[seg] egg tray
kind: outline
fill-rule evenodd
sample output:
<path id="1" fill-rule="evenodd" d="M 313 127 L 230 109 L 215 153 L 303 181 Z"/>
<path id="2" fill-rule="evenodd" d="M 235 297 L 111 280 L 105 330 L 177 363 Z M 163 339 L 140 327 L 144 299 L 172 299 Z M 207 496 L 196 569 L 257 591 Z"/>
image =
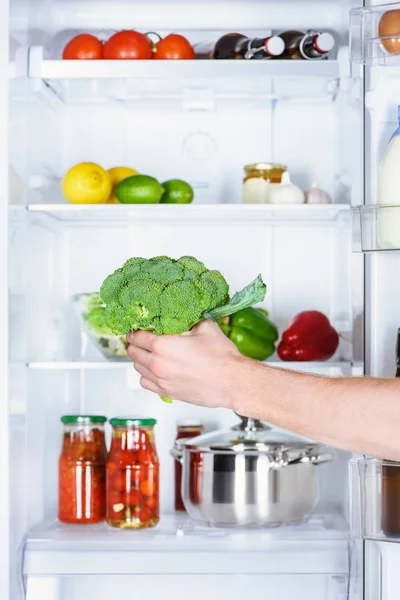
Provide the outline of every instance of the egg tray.
<path id="1" fill-rule="evenodd" d="M 352 62 L 368 66 L 391 65 L 400 65 L 400 3 L 394 3 L 371 7 L 366 7 L 354 9 L 350 11 L 350 57 Z"/>

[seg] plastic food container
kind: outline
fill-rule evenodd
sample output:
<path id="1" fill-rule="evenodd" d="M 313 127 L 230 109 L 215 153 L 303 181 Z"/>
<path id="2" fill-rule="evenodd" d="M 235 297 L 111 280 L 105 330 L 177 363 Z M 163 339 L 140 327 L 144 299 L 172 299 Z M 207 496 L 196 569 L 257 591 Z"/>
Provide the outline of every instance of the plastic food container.
<path id="1" fill-rule="evenodd" d="M 247 204 L 261 204 L 269 202 L 269 193 L 272 186 L 281 184 L 282 175 L 288 168 L 284 165 L 273 163 L 255 163 L 244 166 L 245 176 L 243 182 L 243 202 Z"/>
<path id="2" fill-rule="evenodd" d="M 114 334 L 107 326 L 104 322 L 104 311 L 105 307 L 100 298 L 99 293 L 85 293 L 74 295 L 72 299 L 73 304 L 81 323 L 82 328 L 96 347 L 106 359 L 113 361 L 128 361 L 126 336 L 119 336 Z"/>
<path id="3" fill-rule="evenodd" d="M 159 520 L 159 464 L 154 437 L 154 426 L 157 422 L 153 419 L 131 418 L 113 418 L 110 422 L 113 428 L 111 445 L 108 457 L 106 473 L 106 520 L 111 527 L 137 529 L 155 526 Z"/>
<path id="4" fill-rule="evenodd" d="M 62 451 L 59 460 L 59 507 L 58 514 L 59 520 L 65 523 L 84 524 L 97 523 L 103 521 L 105 517 L 105 479 L 107 452 L 103 427 L 107 417 L 94 415 L 66 415 L 61 418 L 64 426 Z"/>

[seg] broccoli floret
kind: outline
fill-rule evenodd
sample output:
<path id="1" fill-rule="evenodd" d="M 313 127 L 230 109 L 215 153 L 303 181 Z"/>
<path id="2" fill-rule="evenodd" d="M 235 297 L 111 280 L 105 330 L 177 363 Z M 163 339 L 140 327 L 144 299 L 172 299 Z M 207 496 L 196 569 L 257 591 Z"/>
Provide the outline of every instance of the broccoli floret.
<path id="1" fill-rule="evenodd" d="M 89 329 L 98 335 L 100 334 L 108 336 L 114 335 L 113 331 L 105 324 L 105 306 L 98 293 L 94 293 L 85 295 L 85 308 L 83 312 L 83 317 Z"/>
<path id="2" fill-rule="evenodd" d="M 221 306 L 229 300 L 229 286 L 219 271 L 208 271 L 203 263 L 192 257 L 186 256 L 177 260 L 164 256 L 149 259 L 139 258 L 131 258 L 120 268 L 106 278 L 100 290 L 100 296 L 106 306 L 104 318 L 108 326 L 118 335 L 125 335 L 128 331 L 137 329 L 150 330 L 159 335 L 181 333 L 189 330 L 201 320 L 204 312 Z"/>

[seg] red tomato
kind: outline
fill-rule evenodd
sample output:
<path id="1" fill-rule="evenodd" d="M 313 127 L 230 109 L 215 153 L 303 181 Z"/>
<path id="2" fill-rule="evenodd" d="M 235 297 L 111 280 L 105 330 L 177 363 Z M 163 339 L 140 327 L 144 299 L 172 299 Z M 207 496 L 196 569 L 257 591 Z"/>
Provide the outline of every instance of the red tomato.
<path id="1" fill-rule="evenodd" d="M 95 36 L 88 34 L 79 34 L 70 40 L 64 48 L 62 58 L 66 60 L 97 60 L 102 58 L 103 44 Z"/>
<path id="2" fill-rule="evenodd" d="M 154 495 L 145 499 L 145 505 L 151 510 L 155 513 L 158 508 L 158 503 L 159 505 L 158 499 L 156 495 Z"/>
<path id="3" fill-rule="evenodd" d="M 156 49 L 154 54 L 154 58 L 160 60 L 192 60 L 196 57 L 192 46 L 186 38 L 177 34 L 170 34 L 159 41 L 156 45 Z"/>
<path id="4" fill-rule="evenodd" d="M 128 492 L 124 493 L 122 497 L 125 505 L 133 507 L 134 506 L 141 506 L 143 503 L 144 499 L 142 493 L 138 490 L 133 489 Z"/>
<path id="5" fill-rule="evenodd" d="M 125 30 L 112 35 L 103 47 L 103 58 L 116 60 L 127 59 L 144 60 L 151 59 L 153 54 L 150 40 L 143 34 L 135 31 Z"/>
<path id="6" fill-rule="evenodd" d="M 149 497 L 154 495 L 156 487 L 154 479 L 150 478 L 141 482 L 139 488 L 143 495 Z"/>
<path id="7" fill-rule="evenodd" d="M 138 455 L 138 460 L 139 464 L 144 465 L 151 463 L 152 463 L 154 453 L 151 447 L 139 450 Z"/>
<path id="8" fill-rule="evenodd" d="M 143 506 L 137 516 L 142 523 L 145 522 L 149 521 L 154 518 L 154 516 L 152 512 L 147 506 Z"/>
<path id="9" fill-rule="evenodd" d="M 114 471 L 110 484 L 111 489 L 115 491 L 122 492 L 126 490 L 126 489 L 130 487 L 130 483 L 129 472 L 128 473 L 124 470 Z"/>

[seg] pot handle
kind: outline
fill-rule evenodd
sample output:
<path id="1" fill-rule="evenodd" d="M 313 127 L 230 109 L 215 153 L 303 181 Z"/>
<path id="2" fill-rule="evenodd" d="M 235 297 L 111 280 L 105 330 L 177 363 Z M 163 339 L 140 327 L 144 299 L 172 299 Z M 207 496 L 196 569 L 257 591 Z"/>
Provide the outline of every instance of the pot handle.
<path id="1" fill-rule="evenodd" d="M 301 458 L 294 461 L 290 462 L 290 464 L 305 463 L 311 462 L 312 464 L 317 465 L 329 462 L 335 459 L 335 454 L 332 452 L 325 452 L 327 453 L 323 453 L 315 455 L 305 456 Z"/>
<path id="2" fill-rule="evenodd" d="M 175 446 L 174 445 L 170 451 L 171 456 L 176 460 L 182 464 L 183 464 L 183 455 L 182 450 L 178 448 Z"/>

